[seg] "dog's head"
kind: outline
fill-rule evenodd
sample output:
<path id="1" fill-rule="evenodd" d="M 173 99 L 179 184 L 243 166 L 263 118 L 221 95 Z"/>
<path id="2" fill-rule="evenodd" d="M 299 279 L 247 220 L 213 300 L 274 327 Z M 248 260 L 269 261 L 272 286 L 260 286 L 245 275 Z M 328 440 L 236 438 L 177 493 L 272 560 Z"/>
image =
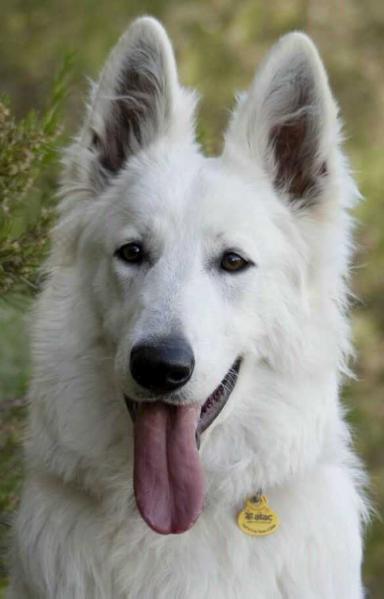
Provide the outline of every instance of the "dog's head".
<path id="1" fill-rule="evenodd" d="M 194 138 L 195 95 L 179 85 L 172 47 L 161 25 L 147 16 L 134 22 L 113 50 L 93 91 L 83 129 L 68 153 L 63 185 L 62 224 L 57 233 L 83 274 L 82 287 L 100 324 L 100 335 L 114 357 L 116 379 L 136 425 L 135 485 L 139 508 L 150 525 L 161 532 L 176 532 L 189 528 L 201 510 L 202 480 L 195 440 L 209 427 L 227 419 L 237 404 L 251 400 L 256 363 L 277 371 L 299 370 L 314 358 L 313 348 L 308 338 L 309 322 L 323 317 L 323 305 L 342 298 L 340 277 L 347 256 L 335 254 L 334 247 L 341 220 L 340 181 L 343 171 L 338 151 L 337 111 L 322 64 L 312 42 L 300 32 L 287 35 L 275 46 L 260 69 L 248 93 L 240 97 L 226 133 L 222 156 L 210 159 L 201 154 Z"/>

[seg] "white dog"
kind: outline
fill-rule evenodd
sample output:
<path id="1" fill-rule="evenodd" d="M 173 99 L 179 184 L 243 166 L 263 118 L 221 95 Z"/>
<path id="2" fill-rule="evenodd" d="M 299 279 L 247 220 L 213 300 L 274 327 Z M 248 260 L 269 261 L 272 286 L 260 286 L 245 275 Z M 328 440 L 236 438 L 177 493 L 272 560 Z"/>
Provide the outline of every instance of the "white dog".
<path id="1" fill-rule="evenodd" d="M 230 122 L 221 157 L 207 158 L 200 152 L 194 136 L 195 95 L 179 86 L 172 46 L 159 22 L 145 16 L 135 21 L 112 52 L 93 92 L 82 131 L 66 154 L 59 224 L 54 231 L 48 281 L 37 307 L 33 349 L 34 372 L 27 444 L 27 478 L 15 527 L 10 599 L 361 599 L 364 595 L 360 574 L 362 525 L 368 508 L 361 489 L 365 478 L 350 447 L 350 437 L 338 399 L 350 348 L 346 278 L 351 248 L 349 209 L 358 197 L 340 148 L 337 111 L 319 55 L 306 35 L 294 32 L 282 38 L 263 63 L 248 93 L 240 97 Z"/>

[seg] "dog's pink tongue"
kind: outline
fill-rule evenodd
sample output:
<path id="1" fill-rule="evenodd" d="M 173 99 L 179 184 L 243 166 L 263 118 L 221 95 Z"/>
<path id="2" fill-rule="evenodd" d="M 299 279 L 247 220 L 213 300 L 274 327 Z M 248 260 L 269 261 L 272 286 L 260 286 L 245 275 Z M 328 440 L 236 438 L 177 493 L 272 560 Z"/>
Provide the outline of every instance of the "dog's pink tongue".
<path id="1" fill-rule="evenodd" d="M 143 405 L 137 416 L 135 426 L 134 487 L 137 506 L 144 520 L 154 531 L 164 534 L 184 532 L 192 526 L 202 511 L 204 491 L 203 471 L 196 444 L 195 436 L 200 410 L 199 406 L 173 406 L 160 402 Z"/>

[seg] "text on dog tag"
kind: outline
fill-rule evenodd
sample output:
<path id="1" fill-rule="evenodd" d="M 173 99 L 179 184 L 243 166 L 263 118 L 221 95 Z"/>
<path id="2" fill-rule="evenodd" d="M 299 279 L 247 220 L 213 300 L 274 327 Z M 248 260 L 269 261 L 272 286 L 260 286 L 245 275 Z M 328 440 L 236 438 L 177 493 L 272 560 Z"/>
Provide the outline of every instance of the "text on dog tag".
<path id="1" fill-rule="evenodd" d="M 267 497 L 263 495 L 261 497 L 255 500 L 251 499 L 246 500 L 243 509 L 238 513 L 237 521 L 239 528 L 245 533 L 252 536 L 265 536 L 271 534 L 276 531 L 279 526 L 279 516 L 269 507 Z"/>

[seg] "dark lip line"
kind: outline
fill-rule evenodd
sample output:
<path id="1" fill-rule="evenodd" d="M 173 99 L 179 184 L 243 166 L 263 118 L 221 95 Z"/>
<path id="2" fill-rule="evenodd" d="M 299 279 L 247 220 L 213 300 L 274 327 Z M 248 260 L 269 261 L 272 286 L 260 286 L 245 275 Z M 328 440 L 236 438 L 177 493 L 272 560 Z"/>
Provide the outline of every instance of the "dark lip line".
<path id="1" fill-rule="evenodd" d="M 202 406 L 199 420 L 196 431 L 196 439 L 197 445 L 199 448 L 201 434 L 211 425 L 220 413 L 226 404 L 236 384 L 241 364 L 241 357 L 237 358 L 220 383 L 207 399 Z M 209 406 L 209 402 L 211 402 L 211 406 Z"/>
<path id="2" fill-rule="evenodd" d="M 234 362 L 220 383 L 208 397 L 201 407 L 200 416 L 196 431 L 196 440 L 198 449 L 200 445 L 200 436 L 214 421 L 220 413 L 226 404 L 236 384 L 241 364 L 242 358 L 238 357 Z M 124 399 L 133 423 L 135 422 L 140 403 L 131 399 L 124 393 Z"/>

